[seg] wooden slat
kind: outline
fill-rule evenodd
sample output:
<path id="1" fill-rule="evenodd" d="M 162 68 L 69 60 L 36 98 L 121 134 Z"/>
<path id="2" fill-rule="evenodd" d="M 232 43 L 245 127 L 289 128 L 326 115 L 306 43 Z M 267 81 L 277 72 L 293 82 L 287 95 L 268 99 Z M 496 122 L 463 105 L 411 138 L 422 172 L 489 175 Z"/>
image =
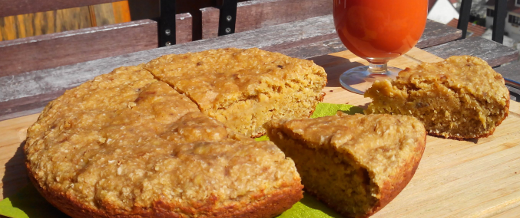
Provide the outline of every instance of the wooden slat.
<path id="1" fill-rule="evenodd" d="M 497 68 L 495 68 L 495 71 L 501 74 L 506 78 L 511 79 L 516 81 L 520 81 L 520 70 L 519 72 L 520 66 L 520 62 L 516 62 L 503 66 L 501 66 Z"/>
<path id="2" fill-rule="evenodd" d="M 496 42 L 479 37 L 472 37 L 464 39 L 447 43 L 437 46 L 424 49 L 433 54 L 443 58 L 447 58 L 451 56 L 462 55 L 470 55 L 478 57 L 488 62 L 489 65 L 493 67 L 516 60 L 518 59 L 519 55 L 518 50 L 508 47 Z"/>
<path id="3" fill-rule="evenodd" d="M 0 17 L 4 17 L 16 15 L 32 13 L 49 11 L 70 8 L 87 6 L 120 1 L 121 0 L 19 0 L 15 1 L 11 0 L 0 0 Z"/>
<path id="4" fill-rule="evenodd" d="M 0 42 L 0 76 L 15 75 L 19 73 L 55 67 L 102 58 L 134 52 L 158 47 L 157 46 L 157 22 L 150 20 L 136 21 L 99 27 L 96 27 L 26 38 Z M 177 30 L 177 43 L 183 43 L 191 41 L 191 15 L 187 14 L 176 14 Z"/>
<path id="5" fill-rule="evenodd" d="M 2 186 L 7 186 L 8 184 L 10 188 L 5 188 L 0 195 L 1 198 L 14 194 L 21 188 L 28 184 L 29 182 L 27 175 L 19 175 L 25 171 L 23 168 L 24 164 L 23 157 L 22 141 L 24 140 L 26 133 L 26 128 L 37 120 L 37 115 L 30 115 L 32 116 L 27 116 L 16 119 L 0 122 L 0 127 L 6 130 L 0 138 L 0 162 L 2 163 L 0 167 L 0 173 L 3 173 Z M 4 146 L 6 145 L 12 145 L 10 146 Z"/>
<path id="6" fill-rule="evenodd" d="M 193 41 L 192 40 L 192 30 L 193 32 L 192 25 L 192 20 L 193 22 L 192 16 L 188 13 L 183 13 L 181 14 L 177 14 L 176 17 L 176 44 L 180 44 Z"/>
<path id="7" fill-rule="evenodd" d="M 420 40 L 415 47 L 421 48 L 425 48 L 434 46 L 458 39 L 462 36 L 462 31 L 460 30 L 432 20 L 427 20 L 426 26 L 422 36 Z"/>
<path id="8" fill-rule="evenodd" d="M 252 0 L 238 3 L 237 8 L 236 26 L 235 33 L 241 32 L 277 24 L 286 23 L 318 16 L 322 16 L 332 13 L 332 2 L 329 0 Z M 210 7 L 208 8 L 201 9 L 202 15 L 202 39 L 217 37 L 218 35 L 219 9 Z"/>
<path id="9" fill-rule="evenodd" d="M 0 76 L 14 75 L 23 72 L 55 67 L 117 55 L 154 48 L 157 47 L 157 25 L 155 21 L 149 20 L 140 21 L 117 24 L 100 27 L 96 27 L 39 36 L 0 42 Z"/>
<path id="10" fill-rule="evenodd" d="M 271 47 L 272 49 L 290 56 L 301 58 L 308 58 L 342 51 L 346 49 L 340 39 L 334 33 L 330 35 L 315 37 L 315 41 L 309 43 L 309 40 L 302 40 L 289 44 L 292 46 L 287 46 L 281 47 L 277 45 Z M 461 30 L 451 27 L 445 25 L 428 19 L 423 35 L 415 47 L 422 48 L 426 48 L 445 43 L 460 38 L 461 34 Z M 313 28 L 315 26 L 311 23 L 309 23 L 309 27 Z M 271 48 L 267 46 L 266 50 L 271 50 Z"/>

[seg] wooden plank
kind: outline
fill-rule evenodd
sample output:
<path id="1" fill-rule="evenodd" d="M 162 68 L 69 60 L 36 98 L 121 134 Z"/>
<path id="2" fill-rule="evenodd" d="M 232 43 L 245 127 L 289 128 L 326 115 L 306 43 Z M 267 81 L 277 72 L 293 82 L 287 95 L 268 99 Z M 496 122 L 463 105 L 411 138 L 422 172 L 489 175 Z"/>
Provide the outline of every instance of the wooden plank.
<path id="1" fill-rule="evenodd" d="M 71 8 L 77 7 L 81 7 L 106 3 L 116 2 L 122 0 L 73 0 L 75 1 L 67 0 L 44 0 L 46 1 L 38 0 L 21 0 L 17 1 L 9 0 L 0 0 L 0 17 L 4 17 L 16 15 L 33 13 L 40 12 Z"/>
<path id="2" fill-rule="evenodd" d="M 518 70 L 519 68 L 520 70 L 520 62 L 516 61 L 505 65 L 503 65 L 494 69 L 497 72 L 501 74 L 505 78 L 516 81 L 520 81 L 520 74 Z M 510 86 L 506 84 L 510 92 L 510 94 L 511 100 L 520 101 L 520 89 Z"/>
<path id="3" fill-rule="evenodd" d="M 497 218 L 517 218 L 520 213 L 520 207 L 512 207 L 514 208 L 504 210 L 503 212 L 495 215 L 494 217 Z"/>
<path id="4" fill-rule="evenodd" d="M 27 116 L 16 119 L 0 122 L 0 128 L 5 131 L 0 138 L 0 162 L 2 166 L 0 166 L 0 173 L 2 173 L 2 190 L 0 194 L 0 197 L 4 198 L 17 192 L 21 188 L 28 184 L 29 181 L 26 175 L 25 169 L 23 169 L 24 163 L 23 159 L 24 157 L 22 146 L 26 133 L 26 129 L 37 120 L 38 114 Z"/>
<path id="5" fill-rule="evenodd" d="M 326 15 L 332 13 L 332 3 L 328 0 L 250 0 L 252 1 L 239 2 L 237 6 L 237 16 L 236 20 L 235 33 L 241 32 L 273 25 L 301 20 L 313 17 Z M 219 9 L 210 7 L 201 9 L 202 15 L 202 39 L 217 37 L 218 35 Z"/>
<path id="6" fill-rule="evenodd" d="M 285 46 L 273 45 L 274 46 L 263 48 L 267 50 L 274 50 L 294 57 L 303 58 L 308 58 L 347 50 L 335 32 L 334 33 L 317 37 L 310 39 L 301 40 L 290 43 L 286 43 Z M 423 34 L 416 46 L 419 48 L 424 48 L 442 44 L 460 38 L 461 34 L 461 30 L 451 27 L 445 25 L 432 20 L 428 20 Z M 315 28 L 315 23 L 307 22 L 309 28 Z M 330 29 L 334 28 L 331 24 Z M 305 20 L 300 22 L 306 22 Z"/>
<path id="7" fill-rule="evenodd" d="M 371 217 L 489 217 L 493 216 L 504 217 L 514 217 L 519 213 L 520 199 L 520 172 L 517 166 L 520 164 L 520 109 L 520 103 L 511 102 L 509 117 L 500 125 L 492 136 L 476 140 L 466 141 L 461 141 L 428 136 L 426 149 L 416 173 L 406 188 L 388 205 Z M 18 188 L 29 183 L 26 178 L 26 172 L 23 168 L 23 155 L 20 151 L 21 144 L 25 138 L 25 131 L 36 119 L 38 115 L 31 115 L 0 122 L 0 174 L 4 172 L 2 190 L 3 196 L 8 196 L 7 192 L 12 193 Z M 367 64 L 364 61 L 347 51 L 338 53 L 330 54 L 313 58 L 316 62 L 324 67 L 329 76 L 329 82 L 324 90 L 327 94 L 324 101 L 331 103 L 347 103 L 364 107 L 370 100 L 341 88 L 338 83 L 333 82 L 341 72 L 356 65 Z M 408 53 L 391 62 L 390 65 L 402 68 L 424 62 L 434 62 L 442 59 L 418 49 L 413 49 Z"/>
<path id="8" fill-rule="evenodd" d="M 421 48 L 425 48 L 430 47 L 452 41 L 460 38 L 463 32 L 460 30 L 432 20 L 427 20 L 426 26 L 422 36 L 420 40 L 415 47 Z"/>
<path id="9" fill-rule="evenodd" d="M 149 20 L 138 21 L 99 27 L 86 28 L 74 31 L 70 31 L 33 37 L 0 42 L 0 76 L 4 76 L 15 75 L 19 73 L 41 69 L 50 68 L 117 55 L 125 54 L 157 47 L 157 25 L 155 21 Z"/>
<path id="10" fill-rule="evenodd" d="M 177 14 L 176 17 L 176 44 L 180 44 L 193 41 L 192 40 L 192 31 L 193 31 L 192 27 L 192 23 L 193 19 L 190 13 L 183 13 L 181 14 Z"/>
<path id="11" fill-rule="evenodd" d="M 520 62 L 516 61 L 517 62 L 513 62 L 510 64 L 506 65 L 495 68 L 495 72 L 496 71 L 501 74 L 506 78 L 511 79 L 516 81 L 520 81 L 520 71 L 519 73 L 520 66 Z"/>
<path id="12" fill-rule="evenodd" d="M 488 62 L 489 65 L 493 67 L 516 60 L 518 59 L 519 55 L 518 50 L 508 47 L 496 42 L 479 37 L 472 37 L 461 40 L 455 41 L 432 47 L 424 49 L 433 54 L 443 58 L 447 58 L 451 56 L 462 55 L 470 55 L 478 57 Z"/>
<path id="13" fill-rule="evenodd" d="M 0 120 L 5 120 L 22 116 L 29 114 L 39 113 L 48 103 L 64 93 L 66 90 L 53 89 L 52 87 L 47 87 L 47 92 L 39 95 L 26 97 L 4 102 L 0 102 L 0 116 Z M 80 84 L 67 84 L 67 86 L 72 88 Z"/>

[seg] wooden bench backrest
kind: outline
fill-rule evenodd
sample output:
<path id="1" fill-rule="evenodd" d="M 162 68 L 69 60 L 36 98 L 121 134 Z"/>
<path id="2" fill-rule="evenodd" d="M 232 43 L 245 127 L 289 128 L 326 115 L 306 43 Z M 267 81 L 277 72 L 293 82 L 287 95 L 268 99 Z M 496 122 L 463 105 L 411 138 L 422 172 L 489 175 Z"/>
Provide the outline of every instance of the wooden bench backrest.
<path id="1" fill-rule="evenodd" d="M 136 21 L 67 31 L 4 41 L 0 41 L 0 77 L 16 75 L 21 73 L 73 64 L 97 59 L 151 49 L 158 47 L 157 22 L 149 19 Z M 121 0 L 45 0 L 0 0 L 0 17 L 62 9 L 114 2 Z M 177 14 L 176 18 L 177 26 L 177 43 L 181 43 L 191 41 L 191 16 L 187 14 Z"/>

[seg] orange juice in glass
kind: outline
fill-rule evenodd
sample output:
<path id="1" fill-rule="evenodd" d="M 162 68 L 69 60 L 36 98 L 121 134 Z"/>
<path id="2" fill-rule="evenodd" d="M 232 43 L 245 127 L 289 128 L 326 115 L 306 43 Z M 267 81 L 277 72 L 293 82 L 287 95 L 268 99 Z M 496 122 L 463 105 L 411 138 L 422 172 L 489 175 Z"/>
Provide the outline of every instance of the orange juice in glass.
<path id="1" fill-rule="evenodd" d="M 388 61 L 405 53 L 415 46 L 422 34 L 426 23 L 428 0 L 333 0 L 333 14 L 335 27 L 338 35 L 344 45 L 354 54 L 368 61 L 371 65 L 353 68 L 343 74 L 340 78 L 340 83 L 349 90 L 362 94 L 371 84 L 375 80 L 389 78 L 395 78 L 400 69 L 386 66 Z M 355 84 L 361 84 L 358 88 Z"/>

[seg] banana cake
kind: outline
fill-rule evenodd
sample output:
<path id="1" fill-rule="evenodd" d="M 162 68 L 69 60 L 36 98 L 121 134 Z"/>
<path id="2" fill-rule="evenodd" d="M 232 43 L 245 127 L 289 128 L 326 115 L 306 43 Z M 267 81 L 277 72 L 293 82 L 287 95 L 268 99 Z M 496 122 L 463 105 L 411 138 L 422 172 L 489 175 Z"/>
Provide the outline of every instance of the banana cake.
<path id="1" fill-rule="evenodd" d="M 227 48 L 227 49 L 210 50 L 192 54 L 166 55 L 151 61 L 144 67 L 159 79 L 169 84 L 179 92 L 184 94 L 195 102 L 202 112 L 220 121 L 237 132 L 255 137 L 265 134 L 262 124 L 272 119 L 309 117 L 316 106 L 324 97 L 322 90 L 326 83 L 326 74 L 323 68 L 310 61 L 290 57 L 277 53 L 264 51 L 256 48 L 248 49 Z"/>
<path id="2" fill-rule="evenodd" d="M 301 180 L 293 161 L 270 141 L 259 142 L 234 130 L 237 126 L 228 126 L 200 110 L 199 104 L 149 72 L 149 64 L 119 68 L 110 73 L 99 76 L 67 92 L 47 105 L 35 124 L 29 128 L 25 146 L 26 164 L 31 181 L 43 196 L 56 207 L 72 217 L 271 217 L 283 212 L 303 197 Z M 321 97 L 311 96 L 316 101 Z M 308 101 L 306 106 L 313 107 Z"/>
<path id="3" fill-rule="evenodd" d="M 497 126 L 508 116 L 510 99 L 509 92 L 505 85 L 503 77 L 492 69 L 485 61 L 479 58 L 470 56 L 453 56 L 442 62 L 434 63 L 425 63 L 401 71 L 395 80 L 376 81 L 365 93 L 365 97 L 370 97 L 373 101 L 364 112 L 368 114 L 384 113 L 393 114 L 412 115 L 423 122 L 429 134 L 458 139 L 466 139 L 486 137 L 492 134 Z"/>
<path id="4" fill-rule="evenodd" d="M 312 194 L 346 217 L 367 217 L 384 207 L 406 186 L 414 174 L 425 148 L 426 138 L 426 132 L 422 123 L 415 118 L 410 116 L 379 114 L 375 115 L 347 115 L 340 112 L 335 116 L 331 116 L 312 119 L 282 119 L 266 123 L 267 133 L 270 139 L 289 157 L 293 159 L 300 174 L 306 191 Z"/>

